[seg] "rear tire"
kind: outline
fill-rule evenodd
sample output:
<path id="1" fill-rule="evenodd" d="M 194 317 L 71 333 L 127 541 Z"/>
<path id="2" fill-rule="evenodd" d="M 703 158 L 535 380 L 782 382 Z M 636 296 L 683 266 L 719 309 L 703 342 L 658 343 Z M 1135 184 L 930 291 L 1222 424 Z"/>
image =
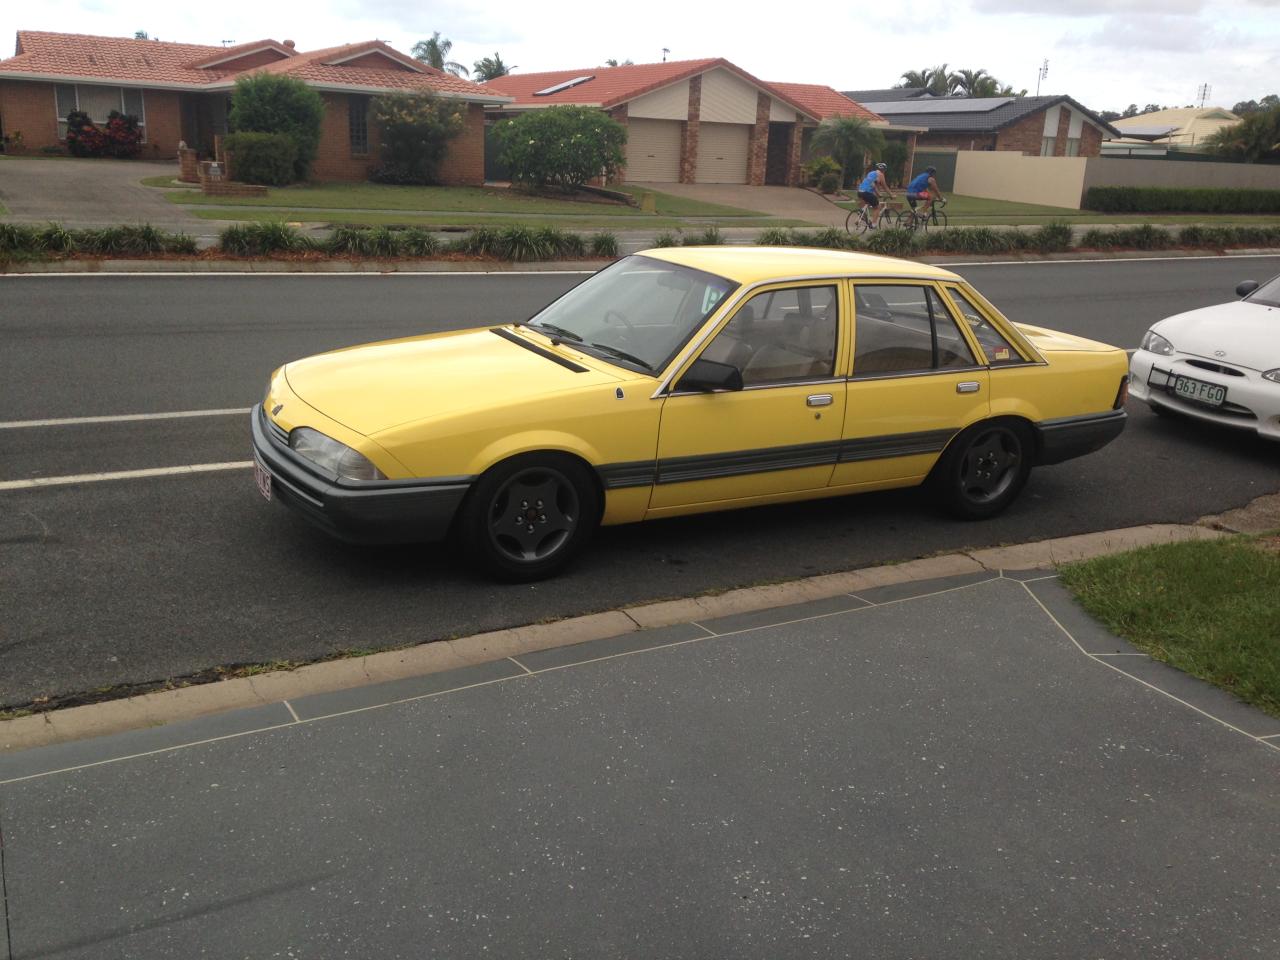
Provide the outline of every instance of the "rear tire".
<path id="1" fill-rule="evenodd" d="M 495 578 L 511 582 L 528 582 L 547 578 L 561 571 L 587 545 L 599 523 L 601 504 L 598 488 L 588 469 L 573 457 L 552 453 L 537 453 L 518 456 L 499 464 L 481 476 L 462 507 L 456 532 L 461 550 L 473 567 Z"/>
<path id="2" fill-rule="evenodd" d="M 976 424 L 955 437 L 940 459 L 931 478 L 933 488 L 940 497 L 944 507 L 954 516 L 970 520 L 985 519 L 999 514 L 1015 500 L 1028 479 L 1034 454 L 1034 439 L 1027 425 L 1015 420 L 994 420 Z"/>

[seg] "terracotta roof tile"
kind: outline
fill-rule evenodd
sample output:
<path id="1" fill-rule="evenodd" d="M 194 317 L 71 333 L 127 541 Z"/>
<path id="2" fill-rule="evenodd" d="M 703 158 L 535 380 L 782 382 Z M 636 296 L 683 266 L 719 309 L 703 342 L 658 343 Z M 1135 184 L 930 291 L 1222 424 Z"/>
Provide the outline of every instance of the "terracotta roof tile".
<path id="1" fill-rule="evenodd" d="M 771 82 L 771 86 L 790 97 L 818 119 L 822 120 L 832 117 L 855 117 L 874 123 L 886 123 L 883 118 L 828 86 L 815 84 Z"/>

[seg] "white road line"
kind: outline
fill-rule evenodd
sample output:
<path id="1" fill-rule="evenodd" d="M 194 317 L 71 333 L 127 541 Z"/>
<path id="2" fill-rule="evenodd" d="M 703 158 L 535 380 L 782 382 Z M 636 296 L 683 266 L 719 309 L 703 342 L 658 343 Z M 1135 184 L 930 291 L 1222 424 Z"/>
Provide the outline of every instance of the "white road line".
<path id="1" fill-rule="evenodd" d="M 246 469 L 253 467 L 253 461 L 244 461 L 198 464 L 136 470 L 35 478 L 24 480 L 0 481 L 0 491 L 13 490 L 114 480 L 141 479 L 166 476 L 189 475 L 210 472 Z"/>
<path id="2" fill-rule="evenodd" d="M 509 270 L 487 271 L 357 271 L 343 272 L 281 271 L 154 272 L 150 271 L 57 273 L 43 272 L 26 273 L 0 272 L 0 282 L 6 277 L 37 278 L 69 278 L 154 277 L 158 278 L 223 277 L 259 277 L 263 278 L 282 277 L 316 277 L 343 278 L 362 277 L 381 278 L 398 276 L 423 277 L 561 276 L 570 275 L 591 275 L 597 271 L 591 270 Z"/>
<path id="3" fill-rule="evenodd" d="M 250 413 L 252 408 L 222 408 L 220 409 L 196 410 L 138 414 L 112 415 L 0 422 L 0 429 L 14 429 L 139 421 L 191 418 L 217 416 L 243 415 Z"/>
<path id="4" fill-rule="evenodd" d="M 946 269 L 958 267 L 1007 266 L 1019 265 L 1074 264 L 1123 263 L 1149 263 L 1194 260 L 1272 259 L 1279 258 L 1280 254 L 1270 253 L 1251 253 L 1249 254 L 1203 255 L 1180 257 L 1140 257 L 1118 258 L 1085 258 L 1065 260 L 1031 260 L 960 262 L 940 263 L 936 265 Z"/>

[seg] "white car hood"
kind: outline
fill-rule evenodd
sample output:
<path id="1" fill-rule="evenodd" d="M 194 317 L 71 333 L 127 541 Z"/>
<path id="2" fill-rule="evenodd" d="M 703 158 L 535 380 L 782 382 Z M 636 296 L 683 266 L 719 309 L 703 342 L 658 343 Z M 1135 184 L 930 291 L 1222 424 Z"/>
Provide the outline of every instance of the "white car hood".
<path id="1" fill-rule="evenodd" d="M 1170 341 L 1176 351 L 1263 372 L 1280 366 L 1280 309 L 1242 300 L 1199 309 L 1172 316 L 1156 323 L 1152 329 Z"/>

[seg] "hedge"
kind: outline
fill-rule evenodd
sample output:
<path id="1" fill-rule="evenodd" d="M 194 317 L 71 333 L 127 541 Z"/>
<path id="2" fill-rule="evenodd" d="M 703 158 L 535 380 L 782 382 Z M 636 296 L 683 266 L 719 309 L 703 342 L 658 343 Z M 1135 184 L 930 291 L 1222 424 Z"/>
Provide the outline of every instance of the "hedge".
<path id="1" fill-rule="evenodd" d="M 1280 213 L 1280 190 L 1208 188 L 1115 187 L 1091 187 L 1085 194 L 1084 209 L 1110 213 L 1239 213 L 1247 214 Z"/>
<path id="2" fill-rule="evenodd" d="M 226 149 L 232 154 L 232 173 L 237 181 L 272 186 L 284 186 L 294 182 L 299 149 L 292 137 L 282 133 L 239 132 L 228 135 L 225 142 Z"/>

